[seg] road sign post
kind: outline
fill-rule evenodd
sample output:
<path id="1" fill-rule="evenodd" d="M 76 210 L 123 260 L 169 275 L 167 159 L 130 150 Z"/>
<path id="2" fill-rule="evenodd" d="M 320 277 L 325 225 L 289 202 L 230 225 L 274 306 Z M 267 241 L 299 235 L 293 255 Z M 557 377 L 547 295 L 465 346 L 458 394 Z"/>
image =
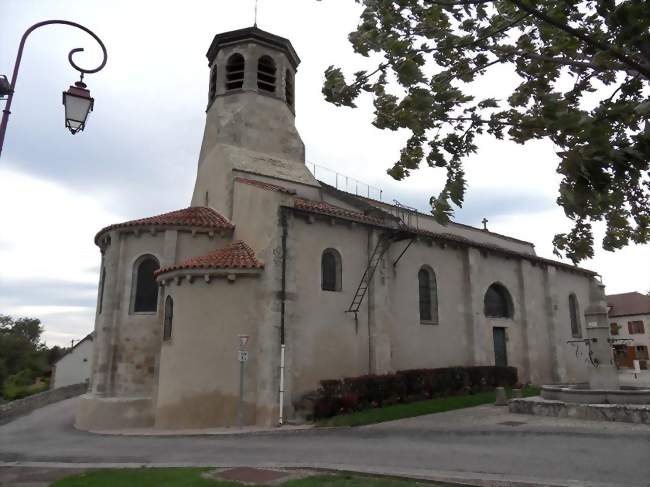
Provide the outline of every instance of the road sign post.
<path id="1" fill-rule="evenodd" d="M 243 425 L 244 396 L 245 364 L 248 360 L 249 354 L 247 348 L 248 343 L 250 339 L 250 335 L 238 335 L 239 341 L 238 360 L 240 364 L 240 373 L 239 398 L 237 420 L 238 427 L 242 427 Z"/>

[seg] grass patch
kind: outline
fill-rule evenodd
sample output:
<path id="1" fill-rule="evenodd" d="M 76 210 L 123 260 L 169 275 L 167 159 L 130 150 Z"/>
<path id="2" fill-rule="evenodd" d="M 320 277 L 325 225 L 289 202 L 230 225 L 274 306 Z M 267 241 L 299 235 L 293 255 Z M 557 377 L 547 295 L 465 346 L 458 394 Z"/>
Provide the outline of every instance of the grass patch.
<path id="1" fill-rule="evenodd" d="M 347 474 L 340 474 L 338 475 L 319 475 L 297 480 L 290 481 L 283 484 L 283 487 L 417 487 L 435 487 L 437 486 L 442 487 L 442 484 L 435 484 L 418 482 L 414 480 L 399 479 L 384 477 L 380 478 L 376 477 Z"/>
<path id="2" fill-rule="evenodd" d="M 149 487 L 216 487 L 239 486 L 239 484 L 224 482 L 217 482 L 202 478 L 201 474 L 210 469 L 204 468 L 142 468 L 139 469 L 98 470 L 68 477 L 53 483 L 51 487 L 124 487 L 128 486 Z"/>
<path id="3" fill-rule="evenodd" d="M 207 487 L 242 487 L 240 483 L 205 479 L 200 476 L 210 468 L 143 468 L 141 469 L 99 470 L 69 477 L 54 483 L 51 487 Z M 285 487 L 423 487 L 434 487 L 441 484 L 421 483 L 416 481 L 345 474 L 336 475 L 317 475 L 306 478 L 291 480 L 281 485 Z"/>
<path id="4" fill-rule="evenodd" d="M 359 426 L 436 413 L 494 403 L 496 398 L 496 391 L 491 391 L 474 394 L 445 397 L 405 404 L 400 404 L 379 408 L 370 409 L 349 414 L 337 416 L 317 422 L 317 426 L 325 427 L 336 426 Z M 540 387 L 526 387 L 522 392 L 524 397 L 537 396 L 540 392 Z M 507 389 L 507 394 L 511 398 L 511 391 Z"/>

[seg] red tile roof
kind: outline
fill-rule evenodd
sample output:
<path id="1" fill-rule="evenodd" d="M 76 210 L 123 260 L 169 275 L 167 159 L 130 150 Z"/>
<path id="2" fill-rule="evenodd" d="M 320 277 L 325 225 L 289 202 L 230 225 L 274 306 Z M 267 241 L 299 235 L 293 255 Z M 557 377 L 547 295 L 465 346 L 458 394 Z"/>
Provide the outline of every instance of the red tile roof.
<path id="1" fill-rule="evenodd" d="M 617 294 L 607 296 L 607 303 L 611 308 L 609 312 L 609 317 L 639 315 L 650 314 L 650 297 L 641 293 L 635 292 L 631 292 L 627 293 Z"/>
<path id="2" fill-rule="evenodd" d="M 315 213 L 330 215 L 365 222 L 377 224 L 381 224 L 383 220 L 375 217 L 369 216 L 363 213 L 332 205 L 328 203 L 297 198 L 294 201 L 294 207 L 297 209 Z"/>
<path id="3" fill-rule="evenodd" d="M 251 185 L 265 190 L 279 192 L 289 194 L 295 194 L 296 192 L 295 190 L 280 186 L 257 180 L 238 177 L 234 179 L 236 181 L 245 184 Z"/>
<path id="4" fill-rule="evenodd" d="M 158 275 L 175 270 L 188 269 L 261 269 L 265 267 L 262 262 L 258 261 L 253 250 L 244 242 L 240 240 L 234 242 L 225 248 L 217 249 L 204 256 L 196 257 L 172 266 L 161 269 L 155 273 Z"/>
<path id="5" fill-rule="evenodd" d="M 95 237 L 95 242 L 97 242 L 99 236 L 105 232 L 118 228 L 128 227 L 149 226 L 154 225 L 199 227 L 217 230 L 229 230 L 234 229 L 234 225 L 226 218 L 211 208 L 205 207 L 189 207 L 184 209 L 174 211 L 154 216 L 125 222 L 108 226 L 99 231 Z"/>

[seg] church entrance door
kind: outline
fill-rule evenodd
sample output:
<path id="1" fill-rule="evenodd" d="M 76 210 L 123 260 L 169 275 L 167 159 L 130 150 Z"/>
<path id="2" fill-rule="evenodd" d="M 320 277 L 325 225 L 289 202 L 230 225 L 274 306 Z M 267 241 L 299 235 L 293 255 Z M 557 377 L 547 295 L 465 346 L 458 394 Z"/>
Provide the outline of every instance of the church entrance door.
<path id="1" fill-rule="evenodd" d="M 504 366 L 504 367 L 508 365 L 507 360 L 506 337 L 505 328 L 501 327 L 493 327 L 493 337 L 495 360 L 495 365 L 498 366 Z"/>

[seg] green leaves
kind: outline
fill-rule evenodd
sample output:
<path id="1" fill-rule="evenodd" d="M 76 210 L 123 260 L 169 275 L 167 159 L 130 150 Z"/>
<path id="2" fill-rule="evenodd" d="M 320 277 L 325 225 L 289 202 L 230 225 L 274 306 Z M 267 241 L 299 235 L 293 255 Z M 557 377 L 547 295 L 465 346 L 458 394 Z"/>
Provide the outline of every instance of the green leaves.
<path id="1" fill-rule="evenodd" d="M 354 101 L 358 96 L 361 91 L 361 86 L 359 83 L 351 85 L 347 84 L 344 76 L 340 68 L 335 68 L 331 65 L 325 72 L 325 80 L 322 91 L 327 101 L 338 106 L 356 107 Z M 359 72 L 357 78 L 358 80 L 363 72 Z"/>
<path id="2" fill-rule="evenodd" d="M 497 0 L 484 2 L 401 0 L 356 0 L 365 6 L 358 28 L 348 36 L 355 51 L 364 56 L 379 52 L 384 59 L 374 72 L 358 71 L 348 85 L 342 70 L 332 66 L 325 71 L 324 98 L 338 106 L 355 107 L 355 101 L 364 91 L 374 97 L 375 117 L 373 124 L 380 129 L 407 130 L 411 135 L 388 174 L 398 180 L 407 177 L 423 162 L 447 170 L 447 181 L 440 194 L 431 198 L 432 214 L 443 224 L 453 217 L 453 208 L 463 204 L 465 184 L 462 160 L 477 150 L 474 137 L 485 132 L 499 139 L 507 136 L 519 143 L 546 137 L 558 147 L 558 172 L 562 177 L 558 200 L 568 218 L 574 220 L 574 229 L 553 239 L 556 253 L 577 262 L 593 255 L 592 222 L 604 221 L 607 227 L 602 246 L 613 251 L 632 242 L 650 241 L 650 102 L 647 97 L 650 86 L 650 8 L 641 0 L 538 0 Z M 521 81 L 506 101 L 487 97 L 476 102 L 466 88 L 496 65 L 509 64 Z M 386 91 L 391 79 L 400 85 L 401 96 Z"/>

